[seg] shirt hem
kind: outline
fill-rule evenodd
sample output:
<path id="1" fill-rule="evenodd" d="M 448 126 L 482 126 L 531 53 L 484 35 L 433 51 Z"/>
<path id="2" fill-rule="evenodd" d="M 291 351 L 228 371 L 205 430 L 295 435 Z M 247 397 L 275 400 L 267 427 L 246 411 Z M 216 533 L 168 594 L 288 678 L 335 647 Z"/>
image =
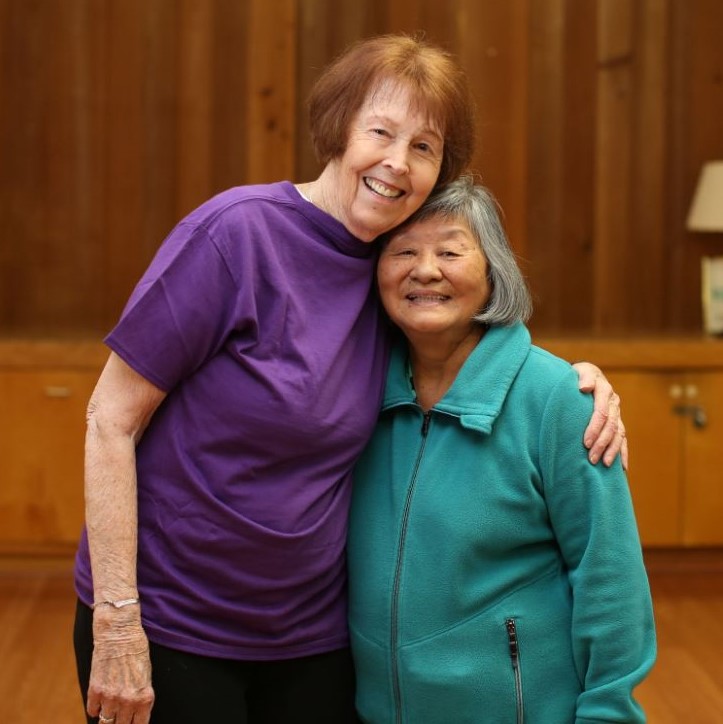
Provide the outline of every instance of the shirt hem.
<path id="1" fill-rule="evenodd" d="M 246 645 L 221 646 L 190 640 L 186 637 L 170 635 L 166 632 L 160 631 L 144 623 L 144 629 L 148 638 L 152 643 L 176 650 L 196 655 L 226 659 L 263 661 L 293 659 L 325 653 L 349 647 L 349 638 L 348 634 L 334 636 L 317 641 L 285 645 L 276 645 L 272 644 L 256 646 Z"/>

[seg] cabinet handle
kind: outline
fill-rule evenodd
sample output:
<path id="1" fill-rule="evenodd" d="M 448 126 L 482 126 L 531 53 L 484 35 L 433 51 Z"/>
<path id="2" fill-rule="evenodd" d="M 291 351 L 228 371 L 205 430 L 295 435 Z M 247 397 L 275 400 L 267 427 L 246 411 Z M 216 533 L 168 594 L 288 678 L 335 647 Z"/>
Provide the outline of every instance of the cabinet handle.
<path id="1" fill-rule="evenodd" d="M 54 398 L 58 399 L 63 398 L 69 398 L 72 394 L 72 389 L 66 386 L 49 386 L 51 385 L 45 387 L 44 391 L 46 396 L 50 398 Z"/>
<path id="2" fill-rule="evenodd" d="M 692 418 L 693 424 L 696 428 L 704 428 L 707 424 L 707 415 L 704 409 L 698 405 L 677 405 L 672 408 L 674 413 L 681 416 L 689 416 Z"/>

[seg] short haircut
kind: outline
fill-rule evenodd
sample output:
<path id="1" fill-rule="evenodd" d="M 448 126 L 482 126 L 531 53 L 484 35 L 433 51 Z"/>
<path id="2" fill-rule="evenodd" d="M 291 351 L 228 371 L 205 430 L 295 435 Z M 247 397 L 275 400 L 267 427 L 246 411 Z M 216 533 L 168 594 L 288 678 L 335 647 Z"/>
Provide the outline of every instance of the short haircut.
<path id="1" fill-rule="evenodd" d="M 370 93 L 387 81 L 409 87 L 415 109 L 428 113 L 431 122 L 439 125 L 444 137 L 444 151 L 437 185 L 442 185 L 456 178 L 470 163 L 474 149 L 475 124 L 473 103 L 465 73 L 448 52 L 417 37 L 400 34 L 379 36 L 354 43 L 326 68 L 313 87 L 308 99 L 311 140 L 318 160 L 323 164 L 343 155 L 346 149 L 351 123 Z"/>
<path id="2" fill-rule="evenodd" d="M 449 219 L 465 224 L 474 236 L 487 260 L 487 280 L 491 288 L 490 296 L 483 310 L 474 317 L 475 321 L 491 326 L 507 326 L 519 321 L 526 322 L 532 314 L 532 304 L 530 292 L 510 245 L 500 218 L 499 205 L 491 193 L 482 185 L 476 184 L 473 175 L 464 175 L 455 181 L 433 192 L 423 206 L 399 226 L 381 237 L 383 244 L 401 231 L 416 223 L 435 218 Z"/>

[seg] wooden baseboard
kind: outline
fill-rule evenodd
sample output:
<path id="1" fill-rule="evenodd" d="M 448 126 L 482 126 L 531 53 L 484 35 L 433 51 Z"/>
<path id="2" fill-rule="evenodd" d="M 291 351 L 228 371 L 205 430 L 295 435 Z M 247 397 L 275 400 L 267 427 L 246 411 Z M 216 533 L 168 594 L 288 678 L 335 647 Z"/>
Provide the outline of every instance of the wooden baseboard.
<path id="1" fill-rule="evenodd" d="M 723 548 L 644 548 L 645 563 L 649 573 L 673 573 L 677 574 L 686 573 L 696 574 L 700 573 L 723 574 Z"/>
<path id="2" fill-rule="evenodd" d="M 39 574 L 46 575 L 50 574 L 67 575 L 72 573 L 74 562 L 74 556 L 69 554 L 55 555 L 0 555 L 0 577 L 7 574 L 16 575 L 20 573 Z"/>

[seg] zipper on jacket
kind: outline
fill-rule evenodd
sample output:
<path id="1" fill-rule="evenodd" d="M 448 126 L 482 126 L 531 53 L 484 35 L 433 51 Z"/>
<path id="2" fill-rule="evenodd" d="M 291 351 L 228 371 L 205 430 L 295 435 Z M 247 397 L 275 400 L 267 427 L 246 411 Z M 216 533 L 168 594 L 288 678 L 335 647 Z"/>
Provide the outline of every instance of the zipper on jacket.
<path id="1" fill-rule="evenodd" d="M 416 485 L 418 472 L 426 444 L 426 438 L 432 414 L 431 410 L 424 413 L 421 431 L 421 443 L 410 480 L 404 505 L 397 549 L 396 563 L 392 591 L 390 639 L 391 666 L 392 672 L 392 683 L 396 724 L 402 724 L 401 689 L 399 678 L 399 667 L 397 655 L 399 601 L 399 592 L 403 558 L 412 499 Z"/>
<path id="2" fill-rule="evenodd" d="M 523 724 L 524 718 L 524 706 L 522 692 L 522 682 L 519 655 L 519 647 L 515 620 L 509 617 L 505 622 L 508 639 L 509 650 L 514 676 L 517 715 L 516 720 L 517 724 Z"/>

